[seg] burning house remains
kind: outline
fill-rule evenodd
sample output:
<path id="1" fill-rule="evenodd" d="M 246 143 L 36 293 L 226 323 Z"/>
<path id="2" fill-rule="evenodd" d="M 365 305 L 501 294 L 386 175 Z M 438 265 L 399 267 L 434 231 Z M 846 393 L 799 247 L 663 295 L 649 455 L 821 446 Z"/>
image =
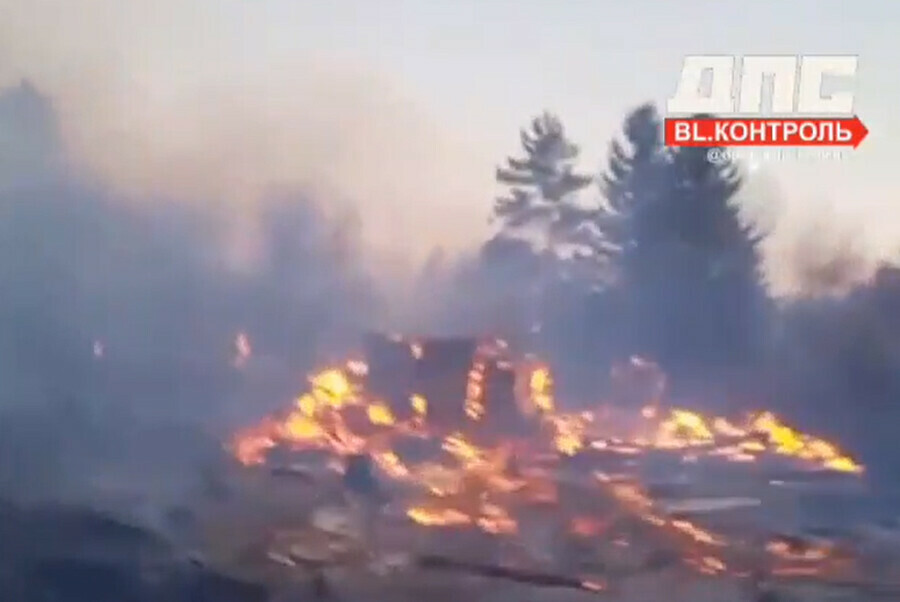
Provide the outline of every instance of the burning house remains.
<path id="1" fill-rule="evenodd" d="M 837 445 L 788 426 L 771 412 L 759 411 L 737 418 L 714 417 L 664 403 L 665 378 L 655 365 L 635 358 L 619 371 L 618 395 L 630 401 L 570 413 L 556 403 L 550 368 L 531 357 L 518 357 L 501 341 L 407 339 L 371 334 L 365 343 L 365 359 L 355 359 L 310 376 L 310 388 L 282 412 L 236 433 L 229 448 L 246 471 L 271 463 L 275 449 L 301 463 L 319 462 L 319 480 L 332 470 L 359 485 L 374 478 L 386 493 L 366 520 L 394 525 L 388 530 L 406 558 L 431 558 L 431 567 L 527 578 L 548 572 L 585 590 L 606 591 L 629 587 L 654 571 L 675 571 L 684 577 L 742 583 L 751 589 L 773 582 L 785 587 L 808 583 L 851 588 L 867 581 L 865 557 L 852 539 L 814 535 L 813 499 L 827 489 L 850 497 L 864 490 L 864 468 Z M 370 459 L 361 471 L 360 458 Z M 433 560 L 436 549 L 444 560 Z"/>

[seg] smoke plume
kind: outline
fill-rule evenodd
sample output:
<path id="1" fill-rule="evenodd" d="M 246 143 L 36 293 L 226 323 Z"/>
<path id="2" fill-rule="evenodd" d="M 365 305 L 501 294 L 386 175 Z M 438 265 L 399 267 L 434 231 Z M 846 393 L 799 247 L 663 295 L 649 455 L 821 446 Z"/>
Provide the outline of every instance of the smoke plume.
<path id="1" fill-rule="evenodd" d="M 176 1 L 119 3 L 107 0 L 80 3 L 7 1 L 0 20 L 0 87 L 27 80 L 54 101 L 68 160 L 83 173 L 89 173 L 126 200 L 158 202 L 159 198 L 204 204 L 232 226 L 231 256 L 237 264 L 255 261 L 256 225 L 261 204 L 276 190 L 303 188 L 313 193 L 324 212 L 341 214 L 350 208 L 361 216 L 361 235 L 372 264 L 391 274 L 413 266 L 396 266 L 400 257 L 413 264 L 424 259 L 438 236 L 453 245 L 467 244 L 481 235 L 481 216 L 459 214 L 460 201 L 489 197 L 490 173 L 479 174 L 477 158 L 447 131 L 443 131 L 416 105 L 414 96 L 376 68 L 322 55 L 302 45 L 302 33 L 284 29 L 269 31 L 256 28 L 265 9 L 255 3 Z"/>
<path id="2" fill-rule="evenodd" d="M 314 193 L 302 189 L 270 191 L 255 211 L 253 264 L 236 264 L 229 253 L 235 232 L 227 207 L 163 194 L 135 199 L 76 168 L 67 152 L 51 100 L 28 82 L 0 94 L 0 165 L 0 271 L 4 284 L 0 293 L 0 318 L 7 326 L 0 335 L 0 412 L 3 416 L 0 487 L 22 494 L 68 486 L 89 487 L 86 475 L 100 475 L 97 462 L 147 466 L 148 479 L 160 461 L 172 460 L 159 474 L 168 484 L 196 458 L 216 458 L 218 438 L 234 421 L 258 413 L 292 392 L 315 361 L 347 347 L 377 314 L 378 296 L 361 261 L 358 221 L 350 214 L 325 211 Z M 239 333 L 251 340 L 251 357 L 239 367 L 232 362 Z"/>

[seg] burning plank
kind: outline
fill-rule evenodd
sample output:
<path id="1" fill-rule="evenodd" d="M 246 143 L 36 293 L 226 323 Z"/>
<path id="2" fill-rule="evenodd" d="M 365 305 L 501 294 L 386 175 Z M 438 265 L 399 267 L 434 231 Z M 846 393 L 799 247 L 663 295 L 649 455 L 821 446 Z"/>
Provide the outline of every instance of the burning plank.
<path id="1" fill-rule="evenodd" d="M 378 479 L 393 501 L 411 525 L 438 533 L 477 532 L 520 549 L 539 549 L 528 542 L 541 523 L 552 526 L 555 555 L 563 558 L 565 549 L 584 549 L 582 556 L 633 556 L 632 567 L 637 572 L 653 568 L 654 550 L 672 550 L 678 567 L 702 575 L 747 578 L 764 559 L 778 569 L 779 552 L 745 537 L 745 533 L 760 528 L 762 519 L 747 514 L 771 504 L 770 465 L 789 459 L 788 467 L 844 474 L 854 480 L 863 468 L 834 445 L 787 426 L 769 412 L 752 413 L 739 420 L 709 417 L 686 409 L 661 407 L 658 374 L 653 370 L 652 404 L 623 412 L 604 407 L 577 413 L 562 412 L 553 396 L 552 376 L 546 366 L 531 358 L 517 365 L 503 345 L 486 346 L 471 339 L 407 341 L 403 339 L 371 336 L 367 341 L 371 365 L 355 360 L 310 376 L 310 390 L 298 397 L 293 407 L 237 435 L 231 445 L 235 455 L 245 465 L 265 463 L 272 449 L 313 450 L 338 458 L 368 458 L 368 478 Z M 740 466 L 752 466 L 743 485 L 753 496 L 736 492 Z M 345 487 L 360 479 L 345 462 Z M 826 558 L 813 559 L 823 571 Z"/>

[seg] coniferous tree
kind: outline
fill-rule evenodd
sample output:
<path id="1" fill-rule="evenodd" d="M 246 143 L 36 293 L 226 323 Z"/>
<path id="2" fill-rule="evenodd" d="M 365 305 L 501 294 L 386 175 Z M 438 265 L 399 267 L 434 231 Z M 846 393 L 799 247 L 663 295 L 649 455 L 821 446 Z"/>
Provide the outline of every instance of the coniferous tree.
<path id="1" fill-rule="evenodd" d="M 597 255 L 605 256 L 616 269 L 626 300 L 624 304 L 633 352 L 650 354 L 667 365 L 743 361 L 751 355 L 756 337 L 760 332 L 766 297 L 760 278 L 758 245 L 760 238 L 742 220 L 734 198 L 742 182 L 736 165 L 711 161 L 708 148 L 667 149 L 662 143 L 661 122 L 652 106 L 646 105 L 629 114 L 624 129 L 627 148 L 616 142 L 611 147 L 609 164 L 601 182 L 605 202 L 592 221 L 600 233 Z"/>
<path id="2" fill-rule="evenodd" d="M 559 118 L 547 111 L 533 119 L 527 128 L 521 131 L 522 156 L 508 158 L 505 166 L 496 168 L 496 180 L 507 188 L 508 193 L 495 199 L 492 218 L 500 224 L 500 232 L 484 246 L 483 265 L 494 276 L 510 271 L 499 267 L 498 262 L 511 266 L 523 277 L 502 285 L 506 296 L 512 296 L 506 302 L 507 312 L 519 307 L 523 319 L 518 321 L 526 338 L 530 339 L 529 346 L 537 345 L 549 290 L 560 280 L 563 250 L 572 240 L 577 221 L 577 192 L 587 187 L 593 179 L 574 170 L 580 149 L 569 139 Z M 521 270 L 527 265 L 528 276 Z"/>
<path id="3" fill-rule="evenodd" d="M 682 148 L 673 154 L 671 166 L 671 209 L 665 217 L 672 227 L 672 257 L 674 270 L 684 281 L 679 291 L 681 303 L 672 304 L 681 323 L 680 332 L 692 337 L 697 362 L 744 362 L 756 358 L 763 335 L 768 297 L 761 277 L 759 244 L 763 237 L 743 219 L 735 197 L 743 183 L 738 166 L 731 161 L 712 161 L 710 149 L 704 148 Z M 669 355 L 679 355 L 684 345 L 674 340 L 668 343 Z"/>
<path id="4" fill-rule="evenodd" d="M 567 207 L 572 206 L 572 195 L 590 184 L 593 178 L 573 171 L 580 149 L 567 138 L 564 127 L 558 117 L 546 112 L 532 120 L 529 128 L 521 131 L 522 158 L 508 158 L 506 166 L 496 168 L 496 178 L 498 182 L 508 187 L 508 194 L 497 198 L 494 205 L 493 216 L 501 224 L 501 232 L 504 236 L 521 234 L 538 239 L 541 244 L 553 247 L 554 242 L 567 239 L 566 230 L 569 224 Z"/>
<path id="5" fill-rule="evenodd" d="M 660 119 L 653 105 L 648 104 L 635 109 L 626 119 L 623 130 L 625 145 L 615 139 L 610 146 L 608 165 L 600 180 L 602 201 L 591 221 L 596 228 L 594 249 L 600 259 L 611 260 L 619 276 L 626 277 L 641 269 L 641 257 L 653 248 L 661 237 L 666 225 L 659 215 L 665 192 L 667 171 L 671 158 L 662 141 Z"/>

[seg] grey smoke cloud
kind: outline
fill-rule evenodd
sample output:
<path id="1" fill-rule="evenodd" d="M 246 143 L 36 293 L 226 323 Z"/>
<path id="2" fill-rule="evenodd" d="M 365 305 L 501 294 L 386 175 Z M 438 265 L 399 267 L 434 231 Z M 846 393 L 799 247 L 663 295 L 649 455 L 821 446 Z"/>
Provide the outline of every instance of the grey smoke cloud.
<path id="1" fill-rule="evenodd" d="M 218 440 L 234 426 L 292 397 L 313 365 L 357 342 L 360 332 L 377 317 L 380 299 L 364 266 L 357 221 L 350 215 L 327 213 L 308 190 L 285 190 L 267 195 L 256 209 L 256 238 L 259 254 L 251 269 L 236 269 L 221 249 L 233 232 L 229 219 L 219 219 L 218 205 L 162 196 L 129 202 L 130 198 L 73 168 L 61 143 L 53 104 L 34 87 L 26 84 L 0 92 L 0 267 L 0 415 L 0 496 L 89 491 L 111 466 L 132 474 L 135 464 L 159 470 L 162 483 L 196 479 L 197 463 L 213 461 L 221 451 Z M 240 331 L 252 338 L 254 353 L 244 366 L 233 366 L 234 340 Z M 169 468 L 157 463 L 161 448 L 171 452 Z"/>
<path id="2" fill-rule="evenodd" d="M 0 22 L 0 86 L 27 79 L 53 99 L 70 159 L 118 193 L 132 200 L 163 197 L 216 204 L 218 214 L 233 221 L 232 255 L 238 263 L 253 261 L 259 203 L 273 190 L 302 187 L 323 201 L 326 212 L 344 213 L 349 207 L 361 215 L 362 235 L 376 263 L 398 272 L 397 262 L 423 259 L 437 238 L 457 247 L 478 240 L 482 217 L 459 213 L 460 199 L 490 198 L 490 172 L 480 173 L 478 160 L 463 143 L 441 129 L 396 82 L 373 68 L 298 51 L 281 52 L 254 23 L 254 3 L 161 0 L 122 3 L 105 0 L 72 3 L 45 1 L 4 0 Z"/>

